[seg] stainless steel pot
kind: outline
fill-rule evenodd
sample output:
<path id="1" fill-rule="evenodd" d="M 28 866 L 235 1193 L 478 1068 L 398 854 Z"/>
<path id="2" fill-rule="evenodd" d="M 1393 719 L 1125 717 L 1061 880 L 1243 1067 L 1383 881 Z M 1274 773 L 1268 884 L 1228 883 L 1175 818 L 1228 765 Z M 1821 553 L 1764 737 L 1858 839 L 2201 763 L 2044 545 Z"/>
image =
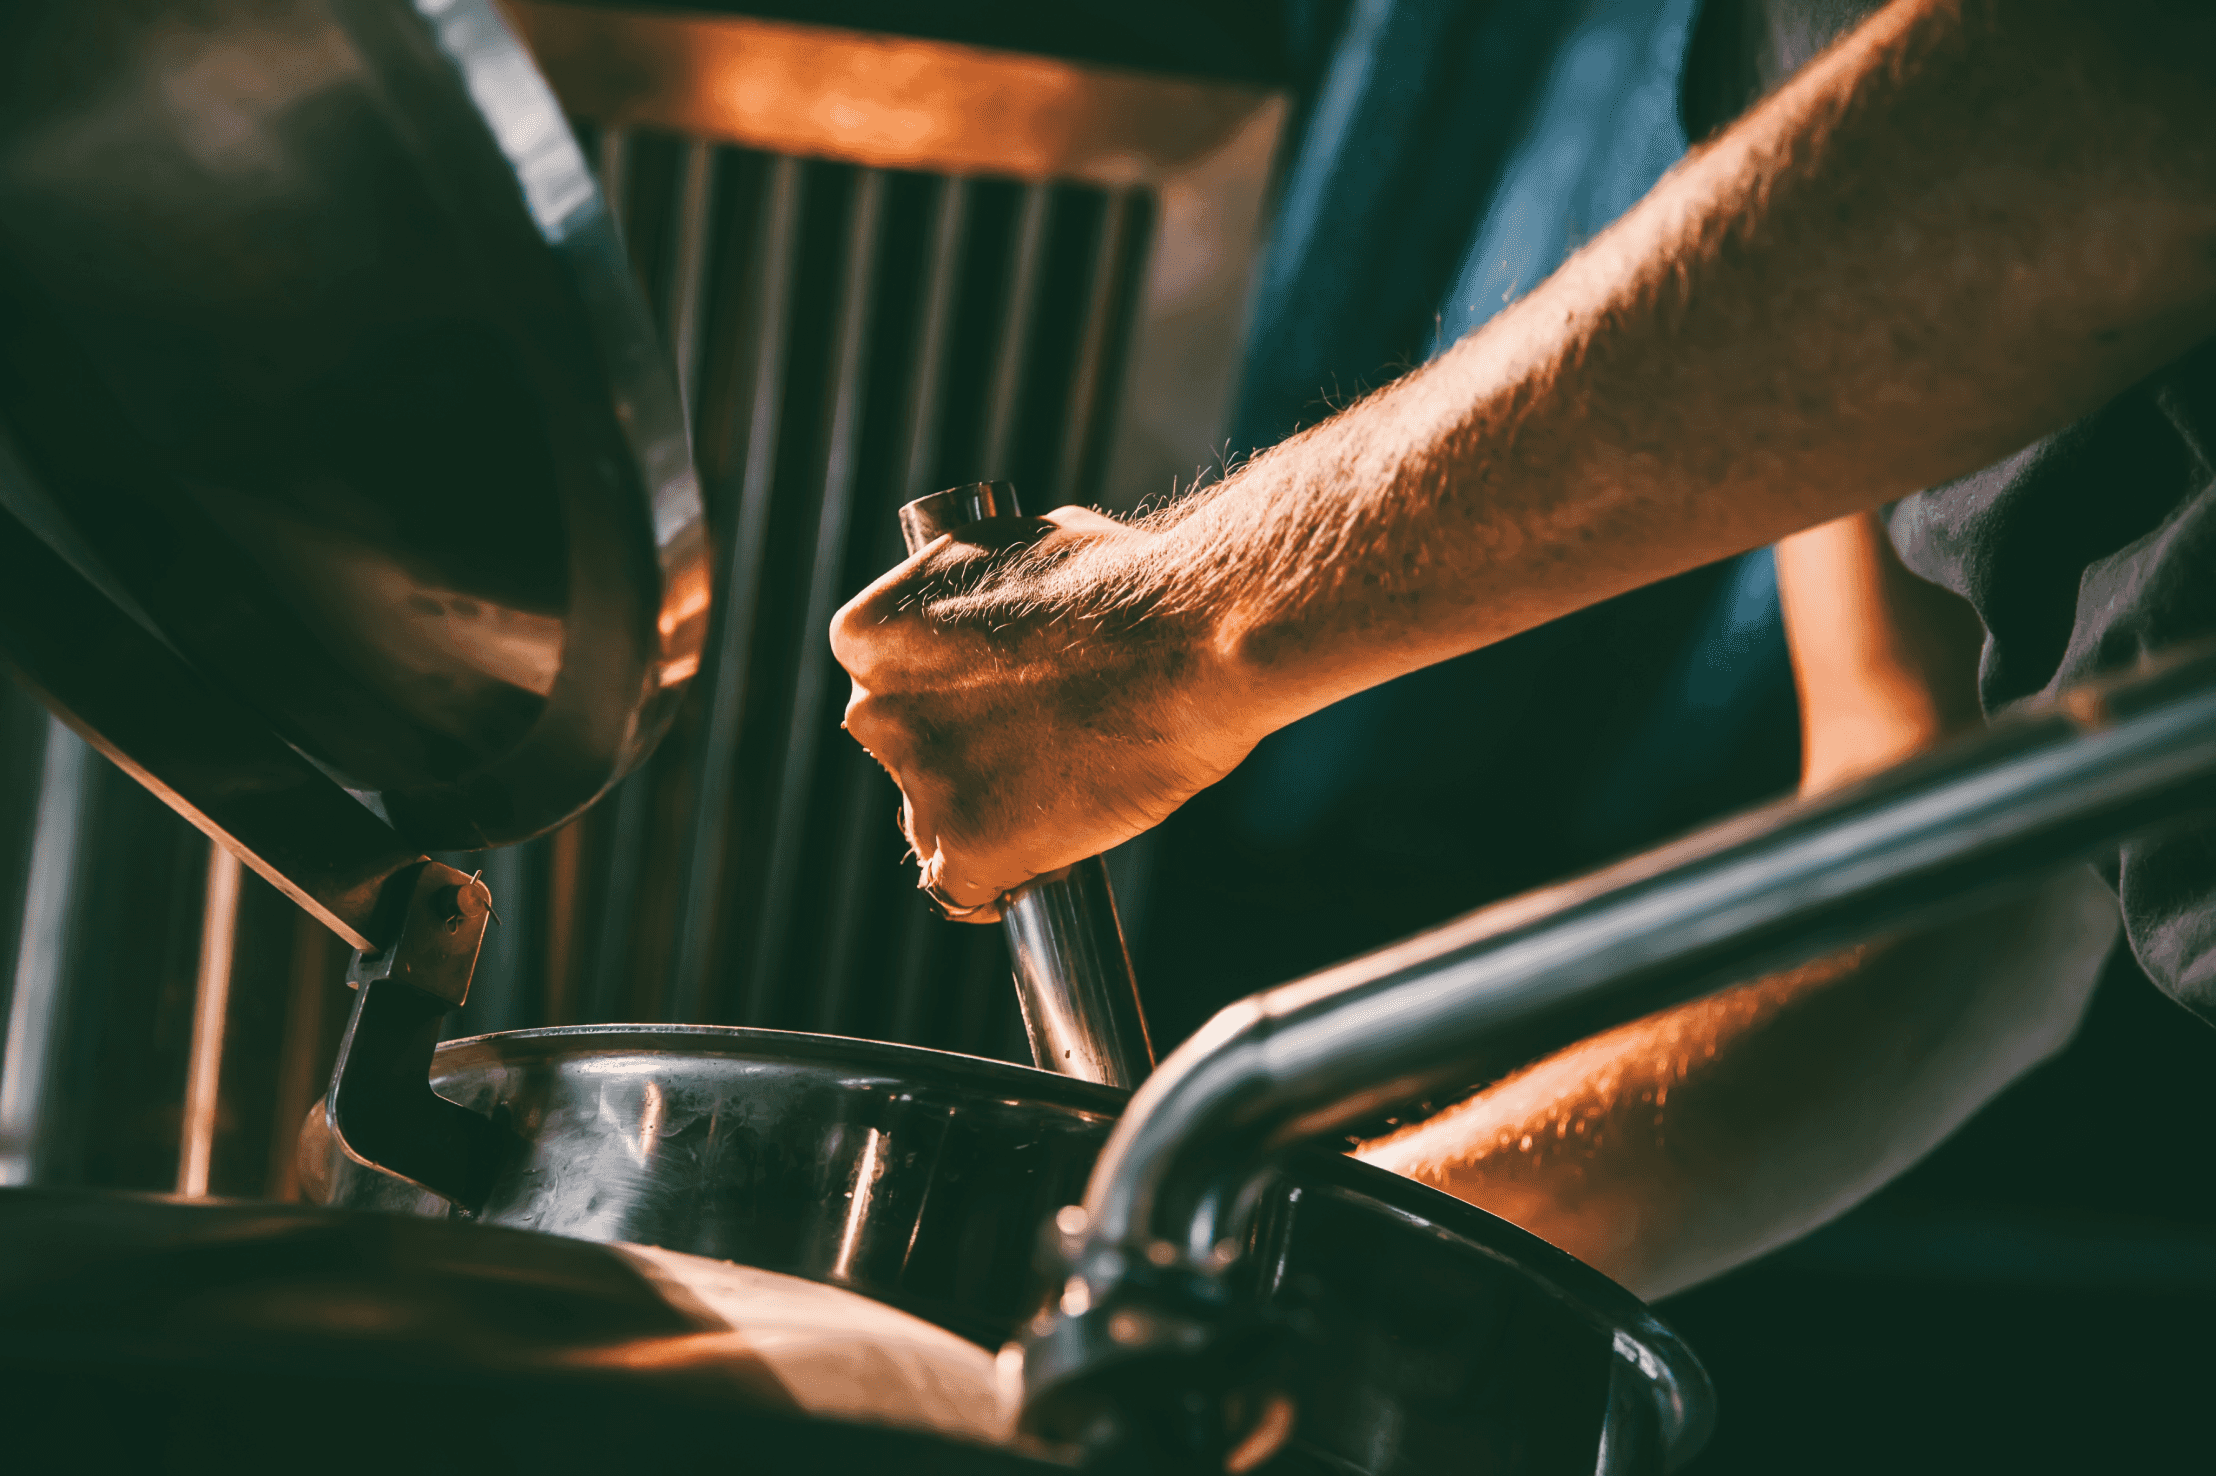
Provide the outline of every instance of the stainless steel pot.
<path id="1" fill-rule="evenodd" d="M 599 1026 L 515 1032 L 452 1042 L 437 1050 L 431 1079 L 440 1094 L 506 1124 L 520 1145 L 497 1173 L 480 1220 L 585 1239 L 634 1241 L 808 1277 L 865 1293 L 996 1347 L 1037 1307 L 1036 1235 L 1075 1199 L 1128 1094 L 1044 1071 L 921 1049 L 816 1035 L 732 1028 Z M 1539 1240 L 1464 1203 L 1333 1153 L 1299 1157 L 1272 1188 L 1238 1265 L 1269 1335 L 1291 1350 L 1292 1433 L 1266 1470 L 1407 1473 L 1470 1469 L 1522 1473 L 1645 1472 L 1698 1445 L 1709 1419 L 1711 1393 L 1692 1355 L 1626 1291 Z M 344 1157 L 316 1110 L 302 1142 L 310 1191 L 329 1204 L 446 1217 L 448 1202 Z"/>
<path id="2" fill-rule="evenodd" d="M 1078 1196 L 1127 1093 L 1051 1073 L 947 1053 L 826 1036 L 727 1027 L 611 1025 L 540 1029 L 468 1038 L 438 1048 L 430 1081 L 439 1095 L 508 1125 L 520 1144 L 498 1171 L 479 1220 L 582 1239 L 650 1244 L 849 1286 L 996 1347 L 1023 1315 L 1038 1227 Z M 313 1198 L 332 1205 L 446 1216 L 448 1201 L 348 1158 L 334 1143 L 320 1103 L 302 1136 L 302 1172 Z"/>

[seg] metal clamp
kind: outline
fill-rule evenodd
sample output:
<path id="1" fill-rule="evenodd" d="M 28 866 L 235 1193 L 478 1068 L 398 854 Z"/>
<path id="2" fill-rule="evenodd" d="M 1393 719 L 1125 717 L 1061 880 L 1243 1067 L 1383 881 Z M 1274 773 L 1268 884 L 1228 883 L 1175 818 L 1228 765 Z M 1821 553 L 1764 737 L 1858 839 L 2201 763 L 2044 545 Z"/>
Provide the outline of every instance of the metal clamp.
<path id="1" fill-rule="evenodd" d="M 381 952 L 356 952 L 347 979 L 357 993 L 326 1099 L 326 1112 L 335 1140 L 355 1160 L 415 1183 L 469 1210 L 482 1209 L 496 1171 L 516 1140 L 495 1121 L 437 1095 L 429 1085 L 431 1062 L 444 1016 L 463 1003 L 492 912 L 489 891 L 478 877 L 427 861 L 411 876 L 395 877 L 395 892 L 405 889 L 406 907 L 393 942 Z"/>

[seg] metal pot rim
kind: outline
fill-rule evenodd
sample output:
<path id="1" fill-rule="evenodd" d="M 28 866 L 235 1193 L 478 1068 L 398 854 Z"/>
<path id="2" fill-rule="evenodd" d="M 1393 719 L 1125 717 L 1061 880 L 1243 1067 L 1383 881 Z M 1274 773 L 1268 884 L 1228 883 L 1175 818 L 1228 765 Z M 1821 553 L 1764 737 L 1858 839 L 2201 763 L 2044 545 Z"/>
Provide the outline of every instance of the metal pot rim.
<path id="1" fill-rule="evenodd" d="M 1672 1467 L 1704 1446 L 1714 1425 L 1716 1396 L 1712 1380 L 1692 1348 L 1639 1297 L 1600 1271 L 1519 1226 L 1455 1196 L 1346 1155 L 1319 1151 L 1301 1154 L 1303 1187 L 1328 1187 L 1347 1197 L 1369 1202 L 1379 1213 L 1426 1230 L 1518 1271 L 1596 1327 L 1611 1334 L 1615 1354 L 1643 1374 L 1653 1396 L 1668 1464 Z"/>
<path id="2" fill-rule="evenodd" d="M 1689 1346 L 1642 1301 L 1606 1275 L 1538 1237 L 1468 1202 L 1340 1153 L 1315 1148 L 1299 1153 L 1301 1187 L 1358 1199 L 1402 1223 L 1420 1227 L 1529 1277 L 1590 1324 L 1611 1335 L 1616 1355 L 1640 1371 L 1652 1392 L 1665 1448 L 1673 1456 L 1700 1448 L 1714 1420 L 1715 1393 L 1709 1376 Z M 1010 1095 L 1112 1117 L 1121 1114 L 1131 1092 L 1013 1063 L 936 1049 L 809 1032 L 713 1025 L 653 1024 L 590 1024 L 499 1032 L 447 1041 L 437 1048 L 434 1072 L 510 1065 L 568 1055 L 635 1053 L 731 1057 L 765 1056 L 856 1065 L 965 1090 L 998 1089 Z"/>
<path id="3" fill-rule="evenodd" d="M 567 1054 L 637 1052 L 738 1057 L 767 1054 L 792 1059 L 865 1064 L 893 1073 L 970 1088 L 997 1086 L 1015 1095 L 1112 1117 L 1120 1115 L 1132 1095 L 1130 1091 L 996 1059 L 922 1047 L 825 1034 L 751 1027 L 674 1024 L 590 1024 L 516 1030 L 459 1038 L 440 1044 L 434 1055 L 434 1070 L 509 1064 Z"/>

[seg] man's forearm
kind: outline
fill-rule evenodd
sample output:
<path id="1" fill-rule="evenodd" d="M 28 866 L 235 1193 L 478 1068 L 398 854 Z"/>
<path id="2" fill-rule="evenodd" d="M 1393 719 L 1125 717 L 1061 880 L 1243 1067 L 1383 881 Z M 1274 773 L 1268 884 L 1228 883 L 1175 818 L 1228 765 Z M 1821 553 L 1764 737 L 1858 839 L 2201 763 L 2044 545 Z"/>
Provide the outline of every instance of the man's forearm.
<path id="1" fill-rule="evenodd" d="M 2216 326 L 2216 95 L 2203 68 L 2209 21 L 2150 5 L 1903 3 L 1881 14 L 1679 169 L 1537 291 L 1426 368 L 1276 449 L 1161 521 L 1165 534 L 1138 570 L 1069 569 L 1076 603 L 1119 598 L 1204 612 L 1273 726 L 1383 679 L 1495 640 L 1634 587 L 1980 467 L 2097 404 Z"/>
<path id="2" fill-rule="evenodd" d="M 1650 582 L 1986 465 L 2102 401 L 2216 327 L 2216 88 L 2202 63 L 2216 37 L 2216 12 L 2191 4 L 1898 0 L 1668 177 L 1545 284 L 1446 355 L 1134 529 L 1064 510 L 1053 528 L 1004 528 L 981 544 L 935 546 L 862 592 L 834 624 L 834 648 L 856 682 L 848 726 L 901 782 L 924 879 L 966 907 L 1139 833 L 1228 771 L 1265 735 L 1341 697 Z"/>
<path id="3" fill-rule="evenodd" d="M 1470 1200 L 1569 1250 L 1649 1298 L 1666 1295 L 1793 1240 L 1851 1206 L 1922 1156 L 2016 1076 L 2066 1043 L 2117 930 L 2113 899 L 2089 871 L 2059 880 L 2035 896 L 1930 933 L 1859 951 L 1641 1020 L 1568 1049 L 1435 1118 L 1361 1150 L 1362 1157 Z"/>

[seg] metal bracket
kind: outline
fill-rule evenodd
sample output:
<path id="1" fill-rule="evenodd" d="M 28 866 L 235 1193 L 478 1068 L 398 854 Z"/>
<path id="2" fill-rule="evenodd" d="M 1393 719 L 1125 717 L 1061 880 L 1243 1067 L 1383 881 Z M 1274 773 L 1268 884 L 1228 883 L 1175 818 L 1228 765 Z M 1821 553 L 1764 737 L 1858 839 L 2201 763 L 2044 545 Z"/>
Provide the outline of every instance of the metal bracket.
<path id="1" fill-rule="evenodd" d="M 492 912 L 490 893 L 478 877 L 427 861 L 411 880 L 395 878 L 396 887 L 409 887 L 406 910 L 392 944 L 381 952 L 356 952 L 347 977 L 357 994 L 325 1103 L 334 1138 L 350 1157 L 368 1166 L 408 1180 L 468 1210 L 481 1210 L 500 1164 L 515 1145 L 514 1135 L 494 1121 L 435 1094 L 428 1079 L 443 1017 L 466 1001 L 470 980 Z"/>

